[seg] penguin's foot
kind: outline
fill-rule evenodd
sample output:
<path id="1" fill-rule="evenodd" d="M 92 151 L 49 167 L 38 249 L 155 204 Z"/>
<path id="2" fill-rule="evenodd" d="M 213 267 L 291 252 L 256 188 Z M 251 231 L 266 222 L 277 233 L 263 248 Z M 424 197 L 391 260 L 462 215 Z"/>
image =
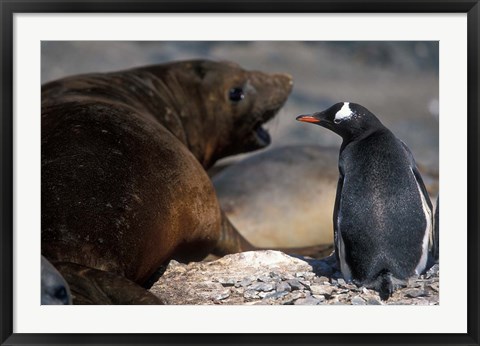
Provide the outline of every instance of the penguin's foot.
<path id="1" fill-rule="evenodd" d="M 364 287 L 371 288 L 379 292 L 380 297 L 382 300 L 386 300 L 398 289 L 407 286 L 407 281 L 394 277 L 392 273 L 386 270 L 382 270 L 378 275 L 375 280 L 368 283 L 363 283 Z"/>

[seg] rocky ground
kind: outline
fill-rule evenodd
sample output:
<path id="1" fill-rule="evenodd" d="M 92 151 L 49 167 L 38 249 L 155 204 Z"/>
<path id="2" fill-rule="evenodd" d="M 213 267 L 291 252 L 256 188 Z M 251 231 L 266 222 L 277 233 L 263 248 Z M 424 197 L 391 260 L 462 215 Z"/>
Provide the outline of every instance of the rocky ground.
<path id="1" fill-rule="evenodd" d="M 278 251 L 266 250 L 268 251 L 255 251 L 229 255 L 215 261 L 184 264 L 171 261 L 161 278 L 149 289 L 168 304 L 180 304 L 195 305 L 199 304 L 250 305 L 413 305 L 439 305 L 439 268 L 437 263 L 423 275 L 418 278 L 410 280 L 407 287 L 399 289 L 387 301 L 382 301 L 377 292 L 345 281 L 336 269 L 334 256 L 319 260 L 302 257 L 293 257 Z"/>

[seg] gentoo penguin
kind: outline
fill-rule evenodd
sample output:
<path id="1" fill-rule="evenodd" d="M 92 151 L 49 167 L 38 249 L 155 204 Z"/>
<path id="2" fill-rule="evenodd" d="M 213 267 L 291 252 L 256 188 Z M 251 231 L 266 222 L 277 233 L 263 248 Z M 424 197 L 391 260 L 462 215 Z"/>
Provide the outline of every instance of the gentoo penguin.
<path id="1" fill-rule="evenodd" d="M 381 298 L 385 300 L 399 287 L 405 285 L 408 278 L 422 273 L 426 268 L 427 260 L 432 244 L 432 206 L 429 197 L 410 150 L 366 108 L 358 104 L 347 102 L 340 102 L 324 111 L 308 115 L 300 115 L 296 119 L 300 121 L 314 123 L 329 129 L 343 138 L 339 158 L 339 177 L 333 216 L 335 251 L 344 279 L 378 290 Z"/>

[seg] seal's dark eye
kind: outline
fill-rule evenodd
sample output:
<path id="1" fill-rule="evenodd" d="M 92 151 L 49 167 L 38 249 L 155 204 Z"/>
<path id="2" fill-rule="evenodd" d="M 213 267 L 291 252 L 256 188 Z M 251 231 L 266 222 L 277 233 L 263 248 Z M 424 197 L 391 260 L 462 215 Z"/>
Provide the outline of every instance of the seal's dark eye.
<path id="1" fill-rule="evenodd" d="M 239 88 L 238 87 L 230 89 L 229 94 L 229 99 L 232 101 L 238 102 L 239 101 L 243 99 L 244 99 L 245 96 L 242 88 Z"/>

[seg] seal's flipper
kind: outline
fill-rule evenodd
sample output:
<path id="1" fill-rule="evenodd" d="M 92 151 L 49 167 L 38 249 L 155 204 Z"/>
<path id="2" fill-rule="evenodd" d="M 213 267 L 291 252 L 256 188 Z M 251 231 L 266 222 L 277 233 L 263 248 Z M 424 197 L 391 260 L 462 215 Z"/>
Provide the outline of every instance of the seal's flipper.
<path id="1" fill-rule="evenodd" d="M 162 305 L 163 303 L 158 297 L 131 281 L 122 276 L 113 273 L 95 269 L 69 262 L 55 263 L 55 266 L 60 272 L 69 284 L 73 299 L 73 304 L 78 305 L 90 305 L 94 304 L 103 305 L 109 305 L 113 304 L 122 305 Z"/>
<path id="2" fill-rule="evenodd" d="M 212 252 L 213 255 L 219 256 L 246 251 L 252 251 L 258 249 L 244 238 L 230 221 L 222 209 L 221 214 L 221 232 L 216 246 Z"/>

